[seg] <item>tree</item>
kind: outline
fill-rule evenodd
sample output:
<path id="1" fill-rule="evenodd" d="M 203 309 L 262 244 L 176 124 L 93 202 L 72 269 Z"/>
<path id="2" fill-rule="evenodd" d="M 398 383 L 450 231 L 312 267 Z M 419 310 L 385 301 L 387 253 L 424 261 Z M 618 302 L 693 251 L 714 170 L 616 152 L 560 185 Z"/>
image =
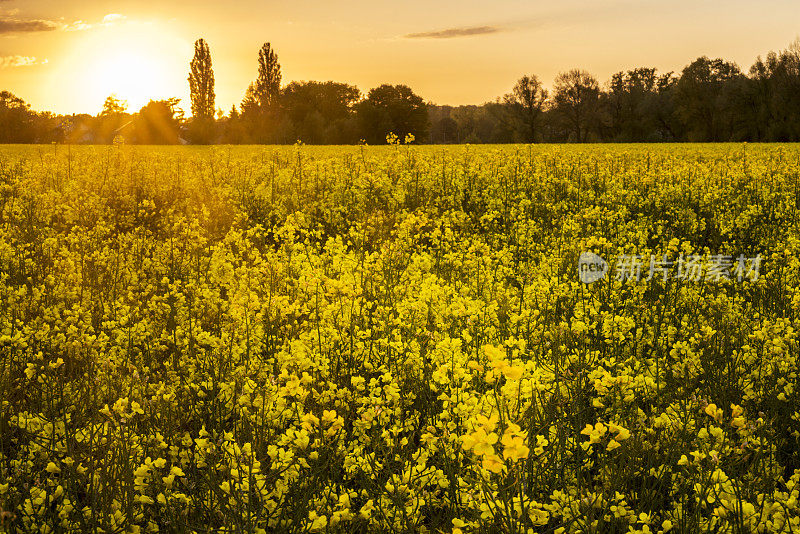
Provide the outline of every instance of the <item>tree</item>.
<path id="1" fill-rule="evenodd" d="M 189 134 L 192 142 L 203 144 L 211 141 L 214 136 L 214 120 L 216 108 L 215 103 L 215 81 L 210 48 L 204 39 L 200 39 L 195 42 L 195 53 L 190 65 L 190 73 L 189 78 L 192 118 Z"/>
<path id="2" fill-rule="evenodd" d="M 659 76 L 657 82 L 657 88 L 655 92 L 648 95 L 642 103 L 643 113 L 653 121 L 653 135 L 655 139 L 668 141 L 680 140 L 684 139 L 684 132 L 681 124 L 676 115 L 675 108 L 675 92 L 678 79 L 672 71 Z"/>
<path id="3" fill-rule="evenodd" d="M 796 40 L 789 48 L 779 53 L 770 52 L 765 59 L 759 57 L 750 70 L 750 82 L 749 92 L 752 103 L 753 127 L 759 139 L 767 141 L 792 141 L 800 139 L 800 97 L 800 40 Z"/>
<path id="4" fill-rule="evenodd" d="M 554 99 L 557 112 L 565 121 L 569 129 L 574 136 L 574 140 L 578 142 L 586 142 L 589 133 L 597 124 L 599 108 L 599 99 L 600 91 L 598 81 L 588 72 L 578 69 L 573 69 L 557 75 L 554 85 L 555 94 Z"/>
<path id="5" fill-rule="evenodd" d="M 733 86 L 730 82 L 742 76 L 739 66 L 720 59 L 712 59 L 702 56 L 684 68 L 676 87 L 676 110 L 687 131 L 690 141 L 700 141 L 729 140 L 731 132 L 731 119 L 729 115 L 731 98 L 729 91 Z"/>
<path id="6" fill-rule="evenodd" d="M 258 66 L 258 77 L 256 81 L 250 84 L 242 105 L 242 112 L 246 114 L 255 110 L 265 111 L 276 105 L 280 96 L 281 74 L 281 68 L 276 54 L 269 43 L 265 43 L 259 51 Z"/>
<path id="7" fill-rule="evenodd" d="M 215 101 L 215 81 L 209 45 L 202 39 L 198 39 L 195 44 L 195 53 L 190 65 L 190 73 L 189 77 L 192 115 L 197 118 L 208 119 L 213 119 L 216 110 Z"/>
<path id="8" fill-rule="evenodd" d="M 359 140 L 353 110 L 361 95 L 359 88 L 347 84 L 329 81 L 325 82 L 308 81 L 310 82 L 291 82 L 283 91 L 281 99 L 281 107 L 288 121 L 287 125 L 291 134 L 290 140 L 301 140 L 306 143 L 321 144 L 339 144 L 354 143 Z"/>
<path id="9" fill-rule="evenodd" d="M 180 144 L 180 129 L 183 116 L 183 111 L 178 108 L 179 99 L 172 98 L 167 100 L 151 101 L 141 109 L 134 123 L 135 131 L 135 139 L 138 144 Z"/>
<path id="10" fill-rule="evenodd" d="M 278 119 L 277 109 L 280 96 L 281 76 L 281 69 L 277 55 L 271 47 L 270 43 L 265 43 L 259 51 L 258 66 L 258 76 L 255 82 L 251 83 L 248 88 L 241 106 L 241 111 L 244 119 L 248 124 L 255 140 L 262 143 L 271 140 L 274 126 Z"/>
<path id="11" fill-rule="evenodd" d="M 98 143 L 109 144 L 113 142 L 117 131 L 130 121 L 130 117 L 127 111 L 127 102 L 123 101 L 112 95 L 106 98 L 100 115 L 87 123 L 93 123 L 94 134 L 88 136 L 92 138 L 92 141 Z"/>
<path id="12" fill-rule="evenodd" d="M 113 117 L 123 115 L 127 113 L 127 102 L 119 99 L 114 95 L 111 95 L 106 98 L 100 115 L 103 117 Z"/>
<path id="13" fill-rule="evenodd" d="M 7 91 L 2 91 L 0 94 L 0 143 L 32 143 L 36 141 L 35 128 L 35 124 L 36 114 L 31 110 L 29 105 L 22 99 Z"/>
<path id="14" fill-rule="evenodd" d="M 443 144 L 456 143 L 458 134 L 458 124 L 451 115 L 454 109 L 452 106 L 445 106 L 429 105 L 428 110 L 430 129 L 428 142 L 435 144 Z"/>
<path id="15" fill-rule="evenodd" d="M 623 72 L 615 73 L 610 81 L 608 91 L 601 95 L 606 124 L 600 125 L 604 128 L 603 137 L 608 140 L 625 142 L 646 141 L 661 141 L 673 138 L 673 127 L 667 119 L 665 128 L 662 104 L 666 104 L 668 99 L 662 98 L 662 90 L 666 90 L 673 79 L 671 73 L 660 76 L 655 68 L 641 67 Z"/>
<path id="16" fill-rule="evenodd" d="M 522 125 L 524 140 L 530 143 L 536 142 L 537 132 L 537 126 L 549 93 L 543 88 L 541 83 L 535 75 L 526 75 L 519 79 L 511 93 L 506 95 L 504 99 L 506 104 L 511 108 L 513 115 Z"/>
<path id="17" fill-rule="evenodd" d="M 363 138 L 373 144 L 385 143 L 387 134 L 393 133 L 403 140 L 409 134 L 420 140 L 426 139 L 428 129 L 428 115 L 426 103 L 408 87 L 404 85 L 392 85 L 384 84 L 369 91 L 367 98 L 357 106 L 357 114 Z"/>

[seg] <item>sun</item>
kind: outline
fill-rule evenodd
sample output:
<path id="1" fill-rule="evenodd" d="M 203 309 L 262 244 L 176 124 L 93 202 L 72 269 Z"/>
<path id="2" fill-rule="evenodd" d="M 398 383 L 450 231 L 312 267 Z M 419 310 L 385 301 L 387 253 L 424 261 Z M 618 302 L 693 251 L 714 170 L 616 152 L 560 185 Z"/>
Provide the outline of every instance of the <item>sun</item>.
<path id="1" fill-rule="evenodd" d="M 69 73 L 67 79 L 76 104 L 74 108 L 100 111 L 106 98 L 111 95 L 128 103 L 128 112 L 136 112 L 152 99 L 183 98 L 188 91 L 187 78 L 192 49 L 191 44 L 171 33 L 169 29 L 155 24 L 129 24 L 125 26 L 115 26 L 92 32 L 75 47 L 65 66 Z"/>
<path id="2" fill-rule="evenodd" d="M 159 57 L 148 56 L 132 51 L 119 51 L 113 53 L 105 54 L 93 62 L 86 77 L 87 81 L 92 88 L 92 92 L 97 94 L 102 98 L 112 95 L 128 103 L 129 111 L 135 111 L 141 108 L 152 98 L 161 98 L 169 86 L 169 69 Z"/>

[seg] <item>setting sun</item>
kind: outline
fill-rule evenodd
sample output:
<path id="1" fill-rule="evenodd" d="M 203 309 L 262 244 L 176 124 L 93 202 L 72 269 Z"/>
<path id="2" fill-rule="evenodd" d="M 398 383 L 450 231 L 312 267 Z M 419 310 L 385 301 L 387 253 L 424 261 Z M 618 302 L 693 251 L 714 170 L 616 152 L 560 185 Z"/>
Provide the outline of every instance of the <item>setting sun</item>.
<path id="1" fill-rule="evenodd" d="M 164 86 L 169 78 L 167 65 L 159 58 L 145 56 L 134 52 L 123 51 L 123 52 L 108 54 L 100 58 L 88 67 L 85 77 L 90 92 L 102 98 L 102 95 L 114 95 L 118 98 L 127 102 L 130 110 L 137 110 L 147 103 L 152 95 L 164 92 Z M 93 101 L 99 101 L 93 95 Z"/>
<path id="2" fill-rule="evenodd" d="M 62 69 L 69 72 L 70 76 L 60 78 L 71 80 L 73 97 L 79 109 L 92 109 L 101 106 L 107 96 L 113 95 L 127 103 L 129 111 L 137 111 L 151 99 L 163 99 L 184 95 L 186 82 L 185 63 L 191 55 L 191 45 L 173 35 L 163 25 L 126 23 L 103 28 L 94 34 L 87 35 L 64 61 Z"/>

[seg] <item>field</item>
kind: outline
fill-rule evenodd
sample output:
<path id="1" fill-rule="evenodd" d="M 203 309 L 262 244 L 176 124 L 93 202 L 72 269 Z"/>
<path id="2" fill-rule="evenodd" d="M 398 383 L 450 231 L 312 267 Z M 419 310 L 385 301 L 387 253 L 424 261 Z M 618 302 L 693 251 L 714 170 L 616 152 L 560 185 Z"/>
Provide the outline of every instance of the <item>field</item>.
<path id="1" fill-rule="evenodd" d="M 664 145 L 206 148 L 0 146 L 0 532 L 364 532 L 697 533 L 800 532 L 800 428 L 797 337 L 800 303 L 800 147 L 791 145 Z M 577 264 L 585 251 L 609 262 L 605 279 L 582 284 Z"/>

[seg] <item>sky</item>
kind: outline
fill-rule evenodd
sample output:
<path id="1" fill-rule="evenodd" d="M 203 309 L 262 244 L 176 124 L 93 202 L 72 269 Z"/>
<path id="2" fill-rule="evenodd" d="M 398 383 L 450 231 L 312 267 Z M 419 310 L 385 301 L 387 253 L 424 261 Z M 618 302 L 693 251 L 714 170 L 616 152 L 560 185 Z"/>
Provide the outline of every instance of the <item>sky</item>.
<path id="1" fill-rule="evenodd" d="M 226 110 L 240 102 L 249 83 L 256 77 L 258 48 L 268 40 L 278 54 L 285 83 L 296 80 L 343 81 L 357 86 L 364 92 L 383 83 L 405 83 L 426 100 L 439 104 L 481 104 L 506 94 L 522 74 L 536 74 L 547 87 L 559 72 L 577 67 L 590 71 L 604 83 L 615 72 L 641 66 L 657 67 L 662 72 L 679 71 L 698 56 L 722 57 L 747 70 L 759 55 L 785 48 L 800 35 L 800 2 L 794 0 L 563 0 L 556 2 L 524 0 L 409 0 L 403 1 L 365 0 L 0 0 L 0 90 L 8 90 L 29 102 L 34 109 L 66 113 L 99 113 L 106 97 L 114 93 L 136 111 L 150 99 L 178 97 L 189 114 L 187 71 L 196 38 L 202 37 L 210 44 L 216 79 L 217 106 Z"/>

